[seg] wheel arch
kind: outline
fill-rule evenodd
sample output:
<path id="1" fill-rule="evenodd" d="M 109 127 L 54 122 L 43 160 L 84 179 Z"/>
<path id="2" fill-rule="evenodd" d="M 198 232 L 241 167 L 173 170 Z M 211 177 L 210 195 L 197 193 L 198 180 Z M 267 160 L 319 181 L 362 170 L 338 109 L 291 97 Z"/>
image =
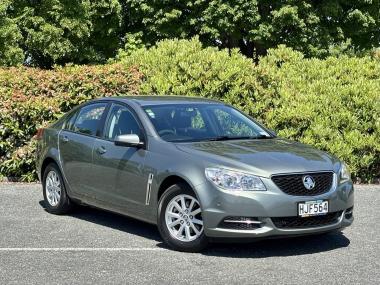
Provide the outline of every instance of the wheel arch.
<path id="1" fill-rule="evenodd" d="M 61 172 L 62 172 L 60 167 L 56 160 L 53 158 L 49 156 L 45 158 L 42 163 L 41 168 L 41 182 L 44 182 L 42 181 L 43 179 L 44 173 L 46 168 L 49 164 L 54 163 L 58 167 Z"/>
<path id="2" fill-rule="evenodd" d="M 74 199 L 72 196 L 72 192 L 69 184 L 66 178 L 62 168 L 60 164 L 58 159 L 51 156 L 46 156 L 42 162 L 40 170 L 41 170 L 41 181 L 39 182 L 43 183 L 43 179 L 45 170 L 48 165 L 52 163 L 56 165 L 62 177 L 65 188 L 67 192 L 67 194 L 70 198 Z"/>
<path id="3" fill-rule="evenodd" d="M 190 181 L 182 176 L 177 174 L 172 174 L 167 176 L 166 176 L 159 185 L 157 193 L 157 204 L 159 203 L 160 199 L 166 190 L 171 186 L 176 184 L 181 183 L 187 184 L 192 191 L 196 196 L 199 202 L 199 198 L 198 195 L 195 190 L 195 188 Z"/>

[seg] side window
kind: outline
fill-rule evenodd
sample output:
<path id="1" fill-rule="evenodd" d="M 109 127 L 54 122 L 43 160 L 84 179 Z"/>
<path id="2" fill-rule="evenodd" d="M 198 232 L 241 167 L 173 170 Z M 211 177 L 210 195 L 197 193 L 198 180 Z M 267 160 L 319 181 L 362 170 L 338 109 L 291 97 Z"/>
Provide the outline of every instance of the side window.
<path id="1" fill-rule="evenodd" d="M 214 112 L 215 116 L 220 127 L 224 135 L 237 136 L 252 136 L 256 135 L 256 133 L 247 123 L 235 116 L 233 116 L 229 113 L 221 109 L 215 109 Z"/>
<path id="2" fill-rule="evenodd" d="M 135 117 L 127 107 L 120 105 L 114 104 L 111 108 L 108 117 L 104 134 L 105 138 L 108 139 L 113 140 L 116 136 L 120 135 L 129 134 L 135 134 L 142 138 L 142 132 L 140 127 Z"/>
<path id="3" fill-rule="evenodd" d="M 73 126 L 71 129 L 76 132 L 95 136 L 96 134 L 97 129 L 103 113 L 105 109 L 106 105 L 105 103 L 97 103 L 89 105 L 88 105 L 82 108 L 81 108 Z"/>

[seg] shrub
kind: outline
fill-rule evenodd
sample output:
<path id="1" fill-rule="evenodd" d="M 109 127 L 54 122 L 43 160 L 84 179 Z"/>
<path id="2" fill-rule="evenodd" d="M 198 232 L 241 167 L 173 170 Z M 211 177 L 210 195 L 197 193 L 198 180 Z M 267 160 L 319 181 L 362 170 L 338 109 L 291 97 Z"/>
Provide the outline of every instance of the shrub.
<path id="1" fill-rule="evenodd" d="M 36 143 L 31 139 L 38 128 L 57 118 L 77 104 L 96 97 L 129 93 L 191 95 L 218 99 L 238 107 L 276 131 L 280 136 L 304 142 L 331 153 L 347 162 L 354 178 L 369 182 L 380 176 L 380 67 L 378 58 L 330 57 L 325 60 L 303 58 L 302 54 L 282 46 L 270 51 L 256 66 L 236 50 L 230 52 L 213 48 L 204 48 L 196 38 L 190 41 L 182 40 L 171 40 L 161 42 L 151 49 L 139 49 L 121 58 L 121 63 L 102 66 L 72 66 L 48 71 L 26 68 L 14 68 L 0 69 L 0 176 L 15 176 L 30 180 L 35 179 L 33 151 Z"/>
<path id="2" fill-rule="evenodd" d="M 368 57 L 359 58 L 351 57 L 330 57 L 325 60 L 313 59 L 304 59 L 302 55 L 282 46 L 278 49 L 270 51 L 269 55 L 260 62 L 259 71 L 263 85 L 272 87 L 273 91 L 271 93 L 273 107 L 262 116 L 268 126 L 279 131 L 280 136 L 300 141 L 309 144 L 333 154 L 347 162 L 354 176 L 365 181 L 370 181 L 376 177 L 380 177 L 380 69 L 379 62 Z"/>
<path id="3" fill-rule="evenodd" d="M 289 138 L 313 145 L 318 148 L 330 152 L 347 162 L 354 177 L 359 178 L 364 181 L 371 181 L 380 175 L 380 94 L 380 66 L 377 60 L 369 58 L 330 57 L 325 60 L 303 58 L 302 54 L 282 46 L 269 51 L 269 55 L 263 58 L 257 66 L 236 51 L 229 53 L 225 50 L 220 51 L 214 48 L 204 48 L 196 38 L 190 41 L 182 40 L 160 41 L 157 46 L 147 50 L 142 48 L 121 60 L 126 67 L 137 66 L 144 76 L 140 89 L 143 94 L 155 93 L 160 94 L 193 95 L 219 99 L 239 107 L 271 128 L 275 129 L 281 137 Z"/>
<path id="4" fill-rule="evenodd" d="M 144 73 L 144 78 L 140 88 L 140 93 L 144 94 L 175 95 L 201 96 L 203 97 L 219 99 L 239 107 L 247 108 L 245 107 L 253 108 L 257 81 L 253 75 L 254 71 L 254 67 L 251 60 L 243 56 L 236 50 L 232 50 L 230 54 L 226 49 L 220 51 L 216 48 L 212 47 L 203 48 L 197 38 L 190 40 L 174 40 L 162 41 L 148 50 L 142 49 L 136 51 L 121 60 L 124 65 L 129 66 L 137 66 L 140 72 Z"/>
<path id="5" fill-rule="evenodd" d="M 133 69 L 126 69 L 118 64 L 100 66 L 70 66 L 53 70 L 43 70 L 23 67 L 19 68 L 8 68 L 0 69 L 0 176 L 19 177 L 26 181 L 36 179 L 34 167 L 34 157 L 35 141 L 31 139 L 35 134 L 37 129 L 45 126 L 56 119 L 76 105 L 93 98 L 107 96 L 130 93 L 136 93 L 140 78 L 140 73 Z"/>

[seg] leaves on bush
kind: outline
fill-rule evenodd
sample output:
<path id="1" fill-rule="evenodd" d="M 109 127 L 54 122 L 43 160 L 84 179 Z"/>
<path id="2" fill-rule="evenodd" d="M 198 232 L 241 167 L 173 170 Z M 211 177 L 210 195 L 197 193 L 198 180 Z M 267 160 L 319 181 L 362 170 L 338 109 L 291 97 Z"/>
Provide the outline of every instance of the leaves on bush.
<path id="1" fill-rule="evenodd" d="M 218 99 L 236 106 L 276 131 L 281 136 L 312 145 L 320 149 L 325 150 L 347 162 L 354 177 L 369 182 L 380 176 L 380 66 L 378 60 L 370 57 L 330 57 L 324 60 L 304 58 L 302 54 L 284 46 L 269 51 L 268 56 L 262 58 L 257 66 L 251 60 L 241 55 L 237 50 L 227 51 L 209 47 L 204 48 L 197 39 L 163 41 L 150 49 L 139 49 L 121 58 L 121 63 L 101 66 L 70 66 L 49 71 L 27 68 L 14 68 L 0 69 L 0 176 L 15 176 L 30 180 L 35 178 L 34 161 L 34 143 L 31 139 L 38 128 L 55 120 L 74 106 L 95 97 L 125 94 L 170 94 L 199 96 Z"/>
<path id="2" fill-rule="evenodd" d="M 35 180 L 35 162 L 34 157 L 35 143 L 32 139 L 38 128 L 47 126 L 50 122 L 54 121 L 73 107 L 88 100 L 98 97 L 111 96 L 121 94 L 136 94 L 141 74 L 133 68 L 127 69 L 118 64 L 99 66 L 70 66 L 53 70 L 43 70 L 23 67 L 17 68 L 8 68 L 0 69 L 0 176 L 21 177 L 25 180 Z"/>

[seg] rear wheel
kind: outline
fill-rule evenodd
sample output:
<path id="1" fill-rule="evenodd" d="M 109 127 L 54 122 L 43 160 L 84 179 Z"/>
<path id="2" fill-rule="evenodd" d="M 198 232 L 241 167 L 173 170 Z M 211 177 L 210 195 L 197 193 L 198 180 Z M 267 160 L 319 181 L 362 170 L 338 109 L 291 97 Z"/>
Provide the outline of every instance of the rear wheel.
<path id="1" fill-rule="evenodd" d="M 161 198 L 159 203 L 158 216 L 158 225 L 159 231 L 166 244 L 176 250 L 190 252 L 199 252 L 207 246 L 208 242 L 207 238 L 204 233 L 204 228 L 200 203 L 195 195 L 188 185 L 184 184 L 175 184 L 167 189 Z"/>
<path id="2" fill-rule="evenodd" d="M 43 179 L 43 193 L 46 209 L 49 212 L 55 214 L 65 214 L 70 211 L 72 207 L 72 203 L 67 195 L 65 187 L 61 173 L 59 169 L 56 164 L 50 163 L 46 168 L 44 172 Z"/>

